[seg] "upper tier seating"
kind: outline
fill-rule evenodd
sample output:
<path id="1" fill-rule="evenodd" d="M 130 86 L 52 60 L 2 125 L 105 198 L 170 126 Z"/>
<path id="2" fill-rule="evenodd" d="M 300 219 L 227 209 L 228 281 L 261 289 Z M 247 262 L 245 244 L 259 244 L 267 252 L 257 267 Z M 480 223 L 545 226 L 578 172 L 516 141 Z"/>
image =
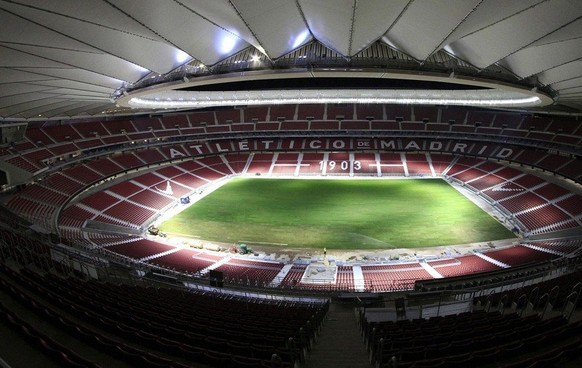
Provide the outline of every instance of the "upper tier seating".
<path id="1" fill-rule="evenodd" d="M 16 146 L 20 154 L 5 158 L 5 162 L 32 173 L 45 169 L 47 164 L 52 165 L 53 157 L 60 156 L 78 155 L 79 150 L 95 149 L 100 146 L 152 142 L 156 139 L 178 137 L 188 134 L 216 133 L 237 131 L 246 132 L 253 130 L 336 130 L 340 131 L 377 129 L 382 130 L 425 130 L 450 131 L 468 133 L 487 134 L 488 125 L 500 130 L 494 134 L 509 134 L 513 132 L 523 132 L 520 136 L 567 144 L 574 148 L 582 144 L 582 129 L 575 128 L 576 124 L 566 119 L 527 119 L 522 124 L 523 116 L 507 113 L 471 110 L 467 113 L 464 109 L 452 107 L 440 109 L 440 122 L 434 122 L 436 109 L 417 105 L 414 109 L 399 106 L 378 106 L 370 111 L 388 121 L 378 121 L 379 117 L 371 118 L 362 106 L 344 105 L 312 106 L 318 110 L 316 115 L 326 114 L 319 119 L 307 121 L 309 106 L 297 105 L 238 109 L 191 113 L 187 115 L 174 115 L 167 120 L 175 119 L 175 123 L 163 124 L 163 118 L 140 118 L 102 122 L 76 122 L 70 125 L 54 126 L 52 122 L 31 124 L 26 133 L 29 140 Z M 514 153 L 506 158 L 528 165 L 536 165 L 578 181 L 582 180 L 582 166 L 578 159 L 562 155 L 549 154 L 545 151 L 514 149 Z M 161 162 L 169 158 L 168 154 L 162 155 L 155 150 L 136 150 L 135 155 L 141 159 L 128 162 L 118 160 L 131 160 L 126 157 L 113 159 L 118 165 L 112 166 L 109 159 L 94 164 L 96 170 L 111 175 L 142 165 Z M 492 143 L 486 146 L 466 145 L 467 154 L 492 155 L 501 152 L 502 146 Z M 413 122 L 412 118 L 422 120 L 413 114 L 415 108 L 420 115 L 430 115 L 428 123 Z M 542 128 L 532 132 L 530 127 L 542 124 Z M 341 121 L 327 115 L 345 116 Z M 549 135 L 534 137 L 533 133 Z M 249 118 L 245 116 L 245 112 L 250 116 L 261 116 Z M 449 120 L 454 120 L 455 124 L 449 124 Z M 365 115 L 358 117 L 358 111 Z M 109 171 L 102 166 L 110 166 Z M 454 146 L 444 145 L 450 149 Z M 394 120 L 402 118 L 402 122 Z"/>
<path id="2" fill-rule="evenodd" d="M 325 105 L 317 104 L 304 104 L 298 106 L 297 119 L 300 120 L 324 120 Z"/>

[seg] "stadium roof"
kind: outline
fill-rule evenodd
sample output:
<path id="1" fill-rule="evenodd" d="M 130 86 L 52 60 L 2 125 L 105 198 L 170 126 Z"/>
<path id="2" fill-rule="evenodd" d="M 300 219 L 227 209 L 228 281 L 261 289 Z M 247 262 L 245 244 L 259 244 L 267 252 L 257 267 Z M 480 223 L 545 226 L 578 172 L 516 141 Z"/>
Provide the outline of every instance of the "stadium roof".
<path id="1" fill-rule="evenodd" d="M 252 79 L 281 78 L 282 71 L 302 70 L 301 78 L 333 69 L 335 77 L 341 70 L 350 78 L 358 71 L 374 71 L 366 77 L 393 76 L 395 70 L 404 80 L 426 79 L 426 75 L 447 75 L 450 79 L 491 80 L 535 91 L 541 90 L 555 102 L 545 108 L 577 113 L 582 112 L 582 2 L 577 0 L 390 0 L 212 0 L 138 0 L 0 0 L 0 119 L 34 119 L 103 115 L 140 111 L 118 106 L 117 98 L 154 85 L 176 85 L 178 81 L 186 86 L 212 83 L 237 74 L 237 81 Z"/>

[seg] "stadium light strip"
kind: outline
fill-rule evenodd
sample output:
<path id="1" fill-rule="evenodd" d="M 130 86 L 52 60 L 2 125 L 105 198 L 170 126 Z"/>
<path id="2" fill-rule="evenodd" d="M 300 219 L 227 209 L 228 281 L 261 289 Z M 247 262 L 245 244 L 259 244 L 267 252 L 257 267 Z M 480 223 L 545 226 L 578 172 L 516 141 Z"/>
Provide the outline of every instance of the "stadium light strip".
<path id="1" fill-rule="evenodd" d="M 304 104 L 323 103 L 399 104 L 449 105 L 495 107 L 530 107 L 542 104 L 540 97 L 524 92 L 495 89 L 449 90 L 394 90 L 372 89 L 339 89 L 337 90 L 272 90 L 250 91 L 184 91 L 174 90 L 151 93 L 130 98 L 126 105 L 136 108 L 168 109 L 197 108 L 244 105 Z"/>

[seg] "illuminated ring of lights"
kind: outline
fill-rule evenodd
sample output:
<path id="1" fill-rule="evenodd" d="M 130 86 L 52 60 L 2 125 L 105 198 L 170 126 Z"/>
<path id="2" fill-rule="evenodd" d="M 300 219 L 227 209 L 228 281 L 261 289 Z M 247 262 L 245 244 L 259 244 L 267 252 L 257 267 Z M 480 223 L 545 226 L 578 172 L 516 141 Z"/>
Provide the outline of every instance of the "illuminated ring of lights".
<path id="1" fill-rule="evenodd" d="M 401 90 L 379 89 L 356 89 L 310 90 L 295 89 L 293 90 L 231 91 L 183 91 L 175 90 L 156 92 L 131 98 L 127 101 L 127 105 L 134 108 L 170 109 L 215 107 L 220 106 L 292 104 L 335 103 L 390 104 L 456 105 L 465 106 L 504 107 L 530 107 L 543 105 L 542 99 L 532 93 L 513 90 L 487 89 L 452 90 Z"/>

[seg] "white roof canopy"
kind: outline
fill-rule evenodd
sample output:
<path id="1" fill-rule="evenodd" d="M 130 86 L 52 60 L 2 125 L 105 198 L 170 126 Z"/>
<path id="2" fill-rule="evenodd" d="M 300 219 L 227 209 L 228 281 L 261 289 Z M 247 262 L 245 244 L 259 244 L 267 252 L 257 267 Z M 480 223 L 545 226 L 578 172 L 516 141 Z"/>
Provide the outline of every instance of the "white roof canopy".
<path id="1" fill-rule="evenodd" d="M 82 116 L 113 113 L 116 109 L 111 97 L 115 90 L 148 76 L 167 73 L 193 60 L 210 67 L 250 47 L 257 48 L 267 60 L 277 60 L 313 39 L 347 59 L 379 41 L 421 63 L 442 50 L 479 69 L 500 66 L 519 78 L 536 81 L 537 85 L 551 87 L 557 94 L 556 103 L 572 111 L 582 111 L 582 1 L 566 0 L 421 0 L 335 0 L 331 1 L 309 0 L 182 0 L 170 1 L 148 0 L 83 0 L 0 0 L 0 119 L 21 119 Z"/>

